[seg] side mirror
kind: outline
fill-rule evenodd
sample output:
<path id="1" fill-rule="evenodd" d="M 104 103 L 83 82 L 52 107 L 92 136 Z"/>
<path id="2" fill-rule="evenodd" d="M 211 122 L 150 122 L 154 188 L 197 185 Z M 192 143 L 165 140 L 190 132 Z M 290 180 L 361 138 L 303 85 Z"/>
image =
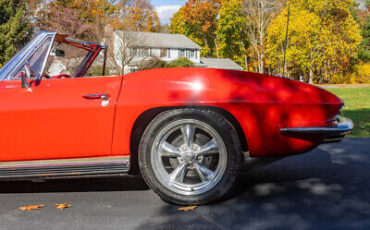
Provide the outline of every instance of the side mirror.
<path id="1" fill-rule="evenodd" d="M 28 78 L 27 79 L 27 74 L 25 72 L 21 72 L 21 80 L 22 88 L 29 88 L 30 86 L 30 85 L 27 80 Z"/>
<path id="2" fill-rule="evenodd" d="M 25 70 L 26 71 L 22 72 L 21 76 L 22 88 L 30 88 L 30 85 L 28 81 L 28 77 L 29 79 L 31 75 L 31 72 L 27 64 L 24 66 Z"/>
<path id="3" fill-rule="evenodd" d="M 56 49 L 55 52 L 55 56 L 58 57 L 65 57 L 65 51 L 63 50 Z"/>

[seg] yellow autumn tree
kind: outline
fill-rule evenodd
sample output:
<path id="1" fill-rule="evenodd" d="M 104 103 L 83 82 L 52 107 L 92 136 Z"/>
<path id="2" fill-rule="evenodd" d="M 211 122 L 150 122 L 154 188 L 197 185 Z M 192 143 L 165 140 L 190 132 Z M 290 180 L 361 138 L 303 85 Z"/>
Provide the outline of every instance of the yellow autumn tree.
<path id="1" fill-rule="evenodd" d="M 149 0 L 122 0 L 117 3 L 117 5 L 119 8 L 119 18 L 121 21 L 122 25 L 126 30 L 139 31 L 154 32 L 158 32 L 160 28 L 160 24 L 158 15 L 151 4 Z"/>
<path id="2" fill-rule="evenodd" d="M 318 81 L 329 80 L 338 75 L 344 75 L 348 73 L 357 56 L 357 51 L 361 38 L 359 27 L 353 18 L 350 12 L 350 7 L 353 1 L 351 0 L 334 0 L 330 1 L 322 0 L 289 0 L 286 6 L 290 6 L 290 21 L 288 37 L 287 58 L 288 75 L 297 78 L 304 75 L 309 82 L 313 82 L 315 76 Z M 285 31 L 287 24 L 288 7 L 286 7 L 281 14 L 276 17 L 267 29 L 266 48 L 266 55 L 269 62 L 272 66 L 275 74 L 282 74 L 285 45 Z"/>
<path id="3" fill-rule="evenodd" d="M 217 46 L 218 56 L 225 58 L 229 58 L 241 65 L 248 70 L 248 61 L 247 50 L 250 44 L 249 43 L 248 29 L 247 28 L 249 25 L 242 7 L 242 0 L 231 0 L 227 1 L 223 1 L 220 9 L 219 14 L 218 27 L 216 33 L 218 48 Z"/>

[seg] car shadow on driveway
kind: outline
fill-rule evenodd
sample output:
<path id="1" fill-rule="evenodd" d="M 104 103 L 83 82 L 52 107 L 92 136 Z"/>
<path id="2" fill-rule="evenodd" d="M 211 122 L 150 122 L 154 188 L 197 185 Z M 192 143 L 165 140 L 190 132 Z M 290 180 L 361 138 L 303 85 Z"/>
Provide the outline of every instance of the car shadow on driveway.
<path id="1" fill-rule="evenodd" d="M 110 191 L 132 191 L 145 190 L 149 189 L 143 180 L 140 176 L 123 176 L 121 177 L 117 177 L 86 179 L 70 179 L 66 180 L 62 179 L 55 180 L 51 180 L 44 182 L 18 181 L 4 181 L 0 182 L 0 194 L 8 193 L 43 193 L 66 192 L 87 192 Z"/>

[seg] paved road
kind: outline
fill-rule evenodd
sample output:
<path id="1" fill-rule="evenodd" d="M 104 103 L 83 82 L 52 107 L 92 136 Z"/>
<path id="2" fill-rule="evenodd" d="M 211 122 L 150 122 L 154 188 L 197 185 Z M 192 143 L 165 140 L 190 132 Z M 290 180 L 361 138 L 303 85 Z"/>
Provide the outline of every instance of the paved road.
<path id="1" fill-rule="evenodd" d="M 102 179 L 52 181 L 43 183 L 21 182 L 0 182 L 0 229 L 68 229 L 135 229 L 142 230 L 151 229 L 174 230 L 182 229 L 191 230 L 226 229 L 352 229 L 370 229 L 370 138 L 365 139 L 347 139 L 338 144 L 323 145 L 310 153 L 284 159 L 249 173 L 244 173 L 238 185 L 238 190 L 230 199 L 218 204 L 200 207 L 193 211 L 183 212 L 178 211 L 176 206 L 165 204 L 151 191 L 147 189 L 143 181 L 137 177 Z M 45 209 L 29 212 L 21 212 L 18 207 L 33 204 L 46 204 Z M 52 206 L 57 202 L 66 202 L 72 204 L 72 208 L 61 211 Z"/>

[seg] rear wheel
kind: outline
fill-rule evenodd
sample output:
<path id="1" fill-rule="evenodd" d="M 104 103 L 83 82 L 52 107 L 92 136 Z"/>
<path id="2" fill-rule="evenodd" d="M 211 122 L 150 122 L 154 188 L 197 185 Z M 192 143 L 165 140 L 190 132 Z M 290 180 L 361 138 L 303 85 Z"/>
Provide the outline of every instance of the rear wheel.
<path id="1" fill-rule="evenodd" d="M 179 109 L 162 113 L 155 118 L 146 129 L 141 140 L 139 148 L 139 161 L 140 169 L 145 180 L 150 187 L 164 200 L 168 202 L 185 205 L 194 204 L 203 204 L 215 201 L 223 197 L 231 188 L 236 178 L 239 166 L 241 154 L 239 141 L 235 129 L 224 117 L 217 113 L 209 110 L 187 109 Z"/>

